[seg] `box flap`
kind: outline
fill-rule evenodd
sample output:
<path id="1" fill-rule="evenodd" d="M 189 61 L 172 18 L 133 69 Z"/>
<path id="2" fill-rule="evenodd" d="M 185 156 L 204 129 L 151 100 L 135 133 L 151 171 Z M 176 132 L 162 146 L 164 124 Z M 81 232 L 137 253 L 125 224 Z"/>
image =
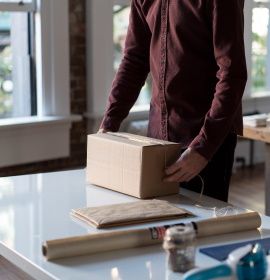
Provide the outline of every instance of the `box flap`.
<path id="1" fill-rule="evenodd" d="M 90 137 L 95 137 L 106 140 L 115 141 L 127 144 L 128 145 L 133 145 L 142 147 L 146 146 L 167 145 L 178 145 L 178 143 L 171 142 L 163 140 L 151 138 L 143 136 L 131 134 L 129 133 L 119 132 L 115 133 L 111 132 L 106 132 L 108 133 L 102 133 L 87 135 Z"/>

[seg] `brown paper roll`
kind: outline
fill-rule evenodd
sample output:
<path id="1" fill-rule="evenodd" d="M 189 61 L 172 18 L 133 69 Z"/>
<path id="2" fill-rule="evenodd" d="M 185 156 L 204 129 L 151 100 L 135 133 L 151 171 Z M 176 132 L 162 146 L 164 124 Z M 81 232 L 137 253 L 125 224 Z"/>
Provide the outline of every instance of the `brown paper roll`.
<path id="1" fill-rule="evenodd" d="M 128 248 L 133 248 L 157 244 L 162 242 L 166 229 L 172 225 L 157 227 L 143 229 L 118 231 L 93 234 L 46 241 L 43 245 L 42 248 L 43 255 L 49 260 L 90 254 Z M 229 216 L 213 218 L 192 223 L 197 232 L 197 237 L 203 237 L 236 232 L 243 231 L 253 230 L 261 226 L 261 220 L 260 215 L 256 212 L 251 212 Z"/>
<path id="2" fill-rule="evenodd" d="M 62 258 L 74 256 L 91 254 L 95 253 L 115 250 L 119 249 L 132 248 L 150 245 L 159 243 L 162 241 L 159 239 L 155 239 L 151 238 L 150 229 L 140 229 L 138 230 L 131 230 L 119 231 L 104 233 L 92 234 L 67 238 L 46 241 L 42 246 L 43 254 L 48 260 L 59 258 Z"/>
<path id="3" fill-rule="evenodd" d="M 245 213 L 236 215 L 219 217 L 200 221 L 197 221 L 195 226 L 197 230 L 197 237 L 201 237 L 212 236 L 229 233 L 244 231 L 253 230 L 261 226 L 261 218 L 258 212 L 249 212 Z"/>

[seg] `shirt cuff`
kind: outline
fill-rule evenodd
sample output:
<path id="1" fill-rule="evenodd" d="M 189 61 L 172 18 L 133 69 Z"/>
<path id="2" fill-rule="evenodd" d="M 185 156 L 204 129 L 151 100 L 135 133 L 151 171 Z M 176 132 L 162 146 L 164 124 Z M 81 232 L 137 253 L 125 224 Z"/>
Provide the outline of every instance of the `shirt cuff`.
<path id="1" fill-rule="evenodd" d="M 202 135 L 198 135 L 191 143 L 189 146 L 189 147 L 197 152 L 202 156 L 209 161 L 210 161 L 213 156 L 217 150 L 219 148 L 211 144 L 207 141 L 205 139 Z"/>
<path id="2" fill-rule="evenodd" d="M 117 132 L 119 130 L 121 122 L 118 119 L 109 117 L 107 115 L 107 117 L 105 116 L 102 121 L 100 127 L 100 129 L 104 129 L 108 131 L 115 132 Z"/>

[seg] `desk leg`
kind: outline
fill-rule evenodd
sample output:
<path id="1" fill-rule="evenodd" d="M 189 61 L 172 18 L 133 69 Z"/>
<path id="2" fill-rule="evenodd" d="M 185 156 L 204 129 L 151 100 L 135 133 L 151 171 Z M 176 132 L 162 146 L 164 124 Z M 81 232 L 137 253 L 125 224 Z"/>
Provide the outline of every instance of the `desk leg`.
<path id="1" fill-rule="evenodd" d="M 265 214 L 268 216 L 270 216 L 270 144 L 266 143 L 265 146 Z"/>

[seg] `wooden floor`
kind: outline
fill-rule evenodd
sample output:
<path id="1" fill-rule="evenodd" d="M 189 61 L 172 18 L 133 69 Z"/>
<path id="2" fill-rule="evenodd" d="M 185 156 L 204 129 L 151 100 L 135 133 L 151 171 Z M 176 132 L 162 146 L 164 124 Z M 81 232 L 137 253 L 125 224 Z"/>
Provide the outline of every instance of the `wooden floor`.
<path id="1" fill-rule="evenodd" d="M 3 280 L 34 280 L 34 279 L 26 274 L 15 266 L 9 262 L 4 258 L 0 256 L 0 279 Z"/>
<path id="2" fill-rule="evenodd" d="M 230 187 L 229 202 L 235 205 L 264 213 L 264 194 L 265 196 L 264 187 L 264 166 L 263 164 L 257 165 L 252 168 L 244 168 L 239 169 L 233 174 Z"/>
<path id="3" fill-rule="evenodd" d="M 263 165 L 259 165 L 252 168 L 248 168 L 238 169 L 233 173 L 231 184 L 229 198 L 229 202 L 235 205 L 264 213 L 264 169 Z M 2 257 L 0 255 L 0 280 L 34 280 Z"/>

